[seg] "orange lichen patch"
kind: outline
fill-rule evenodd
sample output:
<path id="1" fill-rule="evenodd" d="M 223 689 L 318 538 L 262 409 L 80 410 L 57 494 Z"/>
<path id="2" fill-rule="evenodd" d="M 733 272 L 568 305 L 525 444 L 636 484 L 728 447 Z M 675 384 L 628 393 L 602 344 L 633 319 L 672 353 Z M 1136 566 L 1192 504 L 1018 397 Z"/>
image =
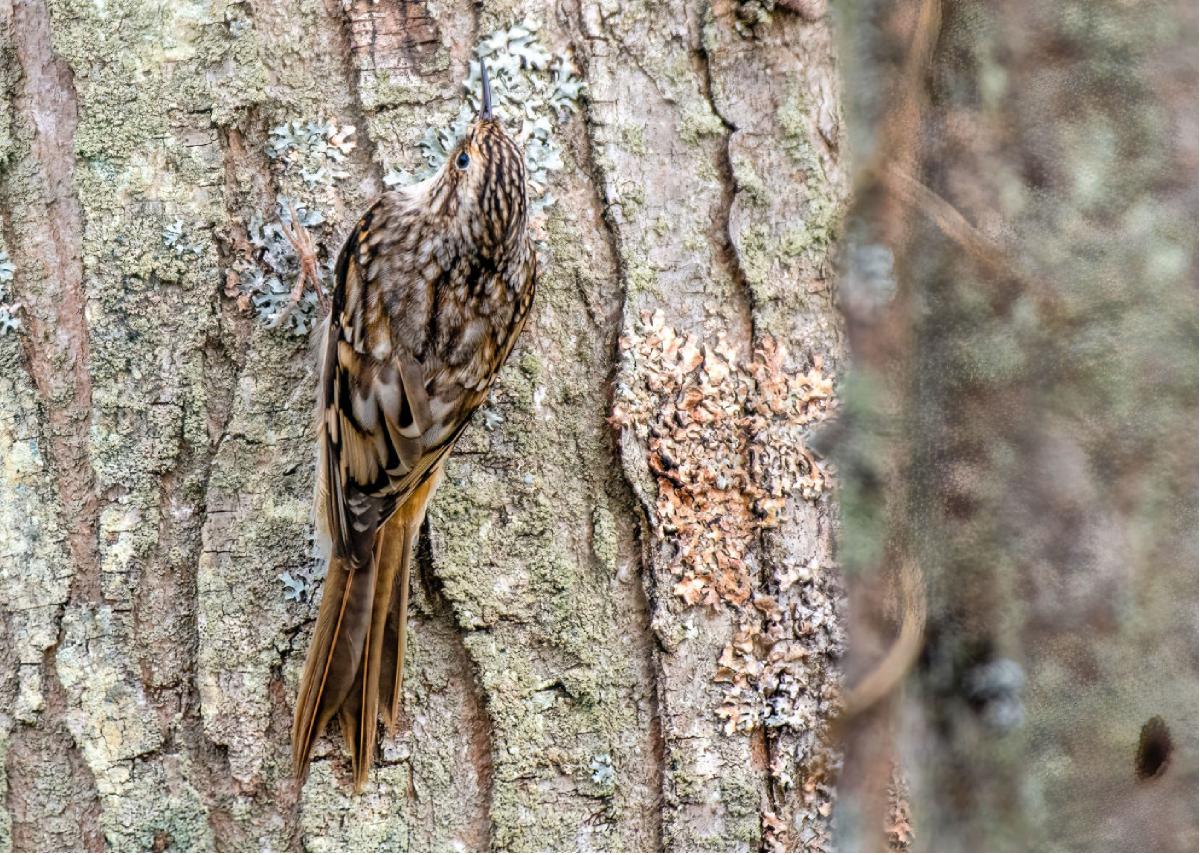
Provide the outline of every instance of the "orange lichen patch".
<path id="1" fill-rule="evenodd" d="M 611 423 L 634 433 L 645 451 L 647 469 L 656 487 L 653 522 L 657 540 L 675 546 L 669 568 L 674 576 L 673 593 L 688 606 L 731 607 L 739 613 L 738 628 L 719 659 L 713 679 L 727 685 L 716 712 L 727 735 L 764 726 L 806 732 L 816 725 L 834 690 L 823 677 L 829 651 L 839 646 L 831 623 L 836 609 L 817 557 L 802 565 L 759 566 L 763 532 L 776 527 L 789 512 L 788 501 L 816 500 L 829 485 L 828 474 L 804 446 L 804 433 L 834 409 L 833 385 L 817 361 L 805 372 L 790 370 L 786 349 L 766 338 L 748 355 L 732 346 L 721 333 L 712 342 L 676 332 L 660 311 L 646 315 L 620 340 L 624 360 Z M 785 767 L 774 778 L 785 788 L 796 785 Z"/>
<path id="2" fill-rule="evenodd" d="M 752 730 L 759 725 L 803 730 L 813 726 L 818 717 L 816 705 L 833 702 L 833 687 L 824 684 L 817 673 L 823 665 L 822 659 L 812 648 L 822 649 L 828 645 L 817 639 L 830 628 L 824 626 L 829 610 L 821 592 L 812 590 L 809 599 L 816 607 L 780 605 L 774 597 L 760 594 L 751 601 L 761 619 L 744 621 L 719 658 L 714 680 L 728 684 L 717 713 L 723 720 L 726 734 Z M 772 776 L 786 788 L 794 785 L 785 769 Z"/>
<path id="3" fill-rule="evenodd" d="M 764 810 L 761 817 L 763 833 L 763 849 L 768 852 L 784 852 L 789 851 L 787 830 L 787 823 L 770 810 Z"/>
<path id="4" fill-rule="evenodd" d="M 765 667 L 759 652 L 760 628 L 752 624 L 742 623 L 720 657 L 714 680 L 730 684 L 726 690 L 721 704 L 717 709 L 717 715 L 724 720 L 724 731 L 728 735 L 740 730 L 749 731 L 762 722 L 768 714 L 766 702 L 758 688 L 759 679 Z"/>
<path id="5" fill-rule="evenodd" d="M 911 812 L 908 795 L 908 784 L 902 772 L 897 767 L 893 772 L 888 791 L 888 815 L 885 829 L 889 852 L 906 852 L 910 851 L 914 841 Z"/>
<path id="6" fill-rule="evenodd" d="M 657 485 L 655 524 L 658 537 L 677 546 L 672 568 L 678 578 L 673 592 L 688 604 L 745 606 L 751 598 L 757 573 L 753 548 L 760 531 L 777 525 L 788 497 L 815 498 L 827 486 L 827 476 L 803 445 L 801 433 L 805 426 L 825 416 L 832 403 L 832 382 L 821 373 L 819 363 L 806 373 L 786 371 L 786 349 L 769 339 L 763 340 L 747 360 L 720 334 L 711 343 L 677 333 L 660 311 L 643 314 L 640 324 L 621 339 L 624 381 L 619 385 L 611 421 L 616 427 L 633 431 L 646 448 L 647 466 Z"/>

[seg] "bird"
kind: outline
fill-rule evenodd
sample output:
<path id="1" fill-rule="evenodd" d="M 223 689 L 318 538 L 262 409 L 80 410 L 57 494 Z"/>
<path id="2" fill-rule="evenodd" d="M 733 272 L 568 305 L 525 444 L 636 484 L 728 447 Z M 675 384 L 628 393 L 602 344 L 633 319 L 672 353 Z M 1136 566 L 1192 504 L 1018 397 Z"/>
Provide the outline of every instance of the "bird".
<path id="1" fill-rule="evenodd" d="M 406 640 L 410 572 L 419 531 L 452 449 L 509 356 L 530 312 L 537 280 L 537 254 L 528 228 L 529 204 L 523 153 L 494 111 L 486 64 L 481 60 L 481 108 L 440 169 L 423 182 L 383 193 L 357 221 L 340 252 L 318 352 L 321 359 L 318 399 L 318 453 L 314 507 L 318 540 L 329 557 L 322 598 L 298 690 L 292 732 L 294 774 L 299 785 L 306 779 L 314 742 L 336 714 L 350 756 L 354 790 L 361 793 L 373 764 L 379 714 L 393 733 L 398 723 Z"/>

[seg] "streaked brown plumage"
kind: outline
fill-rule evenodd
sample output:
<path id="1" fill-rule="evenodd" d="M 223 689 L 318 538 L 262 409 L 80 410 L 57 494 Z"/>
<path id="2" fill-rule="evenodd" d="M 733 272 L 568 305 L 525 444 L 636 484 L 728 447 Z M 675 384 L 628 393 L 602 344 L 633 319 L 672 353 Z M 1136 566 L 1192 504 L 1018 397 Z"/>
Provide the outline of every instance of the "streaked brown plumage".
<path id="1" fill-rule="evenodd" d="M 527 193 L 523 155 L 492 114 L 485 72 L 483 111 L 439 172 L 423 183 L 382 195 L 358 221 L 340 255 L 324 341 L 320 397 L 319 458 L 315 506 L 319 534 L 328 541 L 329 562 L 319 614 L 299 688 L 293 728 L 293 757 L 297 779 L 305 777 L 313 744 L 333 715 L 338 715 L 351 757 L 355 790 L 362 790 L 373 760 L 380 697 L 388 726 L 395 728 L 402 682 L 410 569 L 418 533 L 448 454 L 509 354 L 527 316 L 534 292 L 536 257 L 527 232 Z"/>

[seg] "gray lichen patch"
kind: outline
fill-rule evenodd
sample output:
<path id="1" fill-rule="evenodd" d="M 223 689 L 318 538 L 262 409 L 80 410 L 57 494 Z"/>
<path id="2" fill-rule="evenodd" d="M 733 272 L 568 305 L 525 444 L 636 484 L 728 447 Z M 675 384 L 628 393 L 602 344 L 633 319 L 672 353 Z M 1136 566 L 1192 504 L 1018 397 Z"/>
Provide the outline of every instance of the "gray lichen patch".
<path id="1" fill-rule="evenodd" d="M 0 336 L 18 330 L 21 322 L 17 314 L 20 308 L 20 303 L 9 300 L 8 285 L 12 280 L 16 268 L 5 250 L 0 249 Z"/>
<path id="2" fill-rule="evenodd" d="M 552 54 L 539 39 L 540 24 L 530 17 L 509 27 L 493 32 L 480 40 L 475 55 L 488 65 L 494 107 L 498 116 L 508 123 L 524 150 L 531 203 L 535 216 L 555 201 L 549 187 L 550 173 L 563 169 L 562 144 L 555 136 L 555 129 L 577 110 L 585 85 L 577 76 L 567 54 Z M 403 186 L 425 179 L 440 168 L 478 113 L 481 84 L 479 62 L 473 60 L 462 86 L 462 100 L 457 114 L 447 127 L 428 127 L 418 143 L 423 163 L 413 171 L 392 168 L 383 179 L 390 186 Z"/>
<path id="3" fill-rule="evenodd" d="M 246 239 L 238 248 L 238 257 L 229 270 L 227 293 L 236 293 L 240 307 L 245 311 L 253 310 L 259 320 L 272 329 L 281 327 L 293 335 L 302 337 L 311 333 L 318 320 L 318 288 L 331 288 L 335 253 L 323 213 L 308 204 L 280 196 L 270 219 L 266 222 L 256 212 L 246 225 Z M 300 243 L 315 232 L 317 236 L 311 245 L 316 254 L 316 282 L 301 281 Z"/>
<path id="4" fill-rule="evenodd" d="M 330 221 L 342 207 L 341 195 L 334 186 L 350 176 L 347 157 L 356 149 L 355 127 L 335 120 L 292 119 L 272 128 L 265 149 L 278 193 L 271 211 L 250 213 L 242 233 L 236 233 L 233 240 L 234 258 L 227 274 L 226 294 L 237 297 L 242 310 L 251 310 L 270 328 L 281 327 L 297 337 L 310 334 L 316 323 L 319 291 L 333 289 L 332 272 L 341 237 Z M 304 253 L 310 254 L 315 269 L 304 268 Z"/>

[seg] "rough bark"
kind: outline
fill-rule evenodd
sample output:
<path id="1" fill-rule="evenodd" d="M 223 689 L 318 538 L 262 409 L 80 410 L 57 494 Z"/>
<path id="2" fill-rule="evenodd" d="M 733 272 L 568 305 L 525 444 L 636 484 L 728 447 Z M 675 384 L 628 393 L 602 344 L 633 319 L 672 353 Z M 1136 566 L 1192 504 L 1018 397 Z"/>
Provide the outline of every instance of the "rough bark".
<path id="1" fill-rule="evenodd" d="M 827 490 L 784 491 L 769 527 L 753 522 L 739 537 L 755 598 L 740 605 L 688 606 L 677 593 L 679 537 L 658 519 L 661 489 L 637 423 L 610 424 L 616 387 L 638 387 L 648 370 L 631 353 L 647 312 L 704 346 L 724 339 L 744 371 L 836 376 L 843 355 L 828 263 L 845 185 L 829 21 L 814 2 L 755 20 L 756 3 L 408 0 L 113 0 L 0 0 L 0 235 L 16 269 L 8 298 L 20 303 L 21 330 L 0 337 L 0 749 L 4 770 L 3 848 L 605 849 L 819 847 L 829 844 L 829 759 L 815 737 L 828 712 L 841 636 L 832 547 L 835 518 Z M 226 288 L 253 216 L 272 218 L 277 195 L 307 192 L 267 156 L 271 128 L 297 118 L 356 125 L 358 141 L 324 200 L 326 243 L 333 245 L 395 167 L 414 167 L 422 134 L 451 120 L 476 40 L 529 15 L 542 20 L 546 47 L 569 55 L 589 86 L 582 110 L 558 131 L 565 152 L 545 226 L 547 263 L 533 316 L 488 408 L 463 437 L 430 515 L 415 594 L 402 729 L 386 740 L 367 792 L 351 797 L 340 744 L 324 739 L 307 785 L 296 793 L 287 763 L 291 703 L 315 604 L 288 600 L 279 576 L 311 573 L 313 367 L 303 340 L 263 326 Z M 750 700 L 773 711 L 726 735 L 728 688 L 712 679 L 737 630 L 754 641 L 738 662 L 799 650 Z M 767 421 L 758 434 L 735 434 L 747 490 L 768 478 L 808 427 Z M 753 403 L 753 383 L 736 387 L 730 405 Z"/>

